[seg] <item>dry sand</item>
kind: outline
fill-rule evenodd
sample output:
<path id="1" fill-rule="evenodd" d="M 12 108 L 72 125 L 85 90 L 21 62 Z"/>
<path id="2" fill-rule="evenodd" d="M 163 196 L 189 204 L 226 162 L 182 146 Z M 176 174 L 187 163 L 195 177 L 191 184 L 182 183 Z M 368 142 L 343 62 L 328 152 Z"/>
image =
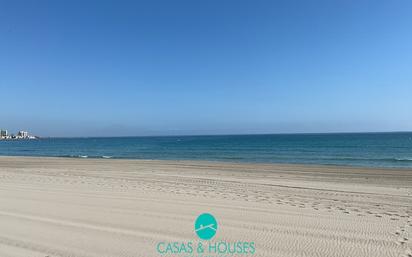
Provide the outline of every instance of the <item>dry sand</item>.
<path id="1" fill-rule="evenodd" d="M 412 256 L 412 170 L 369 169 L 317 166 L 241 164 L 210 162 L 80 159 L 0 157 L 0 257 L 116 257 L 161 256 L 156 251 L 156 244 L 161 241 L 197 241 L 193 225 L 198 214 L 205 212 L 211 212 L 218 220 L 219 228 L 214 240 L 239 241 L 254 241 L 256 245 L 256 256 L 348 256 L 352 257 L 375 256 Z"/>

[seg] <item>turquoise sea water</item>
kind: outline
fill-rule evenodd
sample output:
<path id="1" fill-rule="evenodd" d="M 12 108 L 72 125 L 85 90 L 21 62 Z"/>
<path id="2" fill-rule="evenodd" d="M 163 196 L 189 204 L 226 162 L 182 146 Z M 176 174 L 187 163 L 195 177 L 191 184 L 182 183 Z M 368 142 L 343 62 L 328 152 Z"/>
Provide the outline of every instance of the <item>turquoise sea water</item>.
<path id="1" fill-rule="evenodd" d="M 143 159 L 184 160 L 204 160 L 244 162 L 279 163 L 325 164 L 377 167 L 397 167 L 412 168 L 412 133 L 344 133 L 340 134 L 287 134 L 265 135 L 236 135 L 214 136 L 178 136 L 156 137 L 125 137 L 103 138 L 56 138 L 33 140 L 9 141 L 0 141 L 0 155 L 19 156 L 53 156 L 79 158 L 120 158 Z"/>

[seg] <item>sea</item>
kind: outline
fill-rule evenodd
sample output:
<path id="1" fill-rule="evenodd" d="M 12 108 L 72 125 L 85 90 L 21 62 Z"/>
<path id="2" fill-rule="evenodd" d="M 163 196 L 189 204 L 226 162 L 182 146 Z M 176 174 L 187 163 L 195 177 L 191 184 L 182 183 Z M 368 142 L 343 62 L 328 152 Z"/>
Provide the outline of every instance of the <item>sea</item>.
<path id="1" fill-rule="evenodd" d="M 44 138 L 33 140 L 0 140 L 0 156 L 42 156 L 76 158 L 144 159 L 159 160 L 203 160 L 237 162 L 260 163 L 320 164 L 325 165 L 336 165 L 372 167 L 412 168 L 412 132 L 399 132 L 397 133 L 342 133 L 320 134 L 278 134 L 256 135 L 224 135 L 202 136 L 171 136 L 137 137 Z"/>

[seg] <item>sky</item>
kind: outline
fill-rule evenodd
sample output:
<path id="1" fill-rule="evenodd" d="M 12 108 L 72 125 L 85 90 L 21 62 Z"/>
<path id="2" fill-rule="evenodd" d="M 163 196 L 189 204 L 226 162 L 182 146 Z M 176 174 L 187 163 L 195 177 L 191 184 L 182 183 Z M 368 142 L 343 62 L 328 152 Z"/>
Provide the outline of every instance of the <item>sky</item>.
<path id="1" fill-rule="evenodd" d="M 388 131 L 412 131 L 412 1 L 349 1 L 293 1 L 199 0 L 179 1 L 58 1 L 0 0 L 0 127 L 13 132 L 22 129 L 40 136 L 126 136 L 216 134 L 301 133 Z"/>

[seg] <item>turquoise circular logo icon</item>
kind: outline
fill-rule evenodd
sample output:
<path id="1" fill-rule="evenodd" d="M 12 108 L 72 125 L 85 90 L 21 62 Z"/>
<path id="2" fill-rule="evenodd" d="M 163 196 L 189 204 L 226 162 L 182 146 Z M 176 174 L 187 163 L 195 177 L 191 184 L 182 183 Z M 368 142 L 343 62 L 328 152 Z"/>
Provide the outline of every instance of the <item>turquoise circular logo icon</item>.
<path id="1" fill-rule="evenodd" d="M 195 231 L 199 238 L 205 240 L 209 240 L 216 234 L 218 226 L 216 219 L 211 214 L 207 213 L 203 213 L 196 219 L 195 224 Z"/>

